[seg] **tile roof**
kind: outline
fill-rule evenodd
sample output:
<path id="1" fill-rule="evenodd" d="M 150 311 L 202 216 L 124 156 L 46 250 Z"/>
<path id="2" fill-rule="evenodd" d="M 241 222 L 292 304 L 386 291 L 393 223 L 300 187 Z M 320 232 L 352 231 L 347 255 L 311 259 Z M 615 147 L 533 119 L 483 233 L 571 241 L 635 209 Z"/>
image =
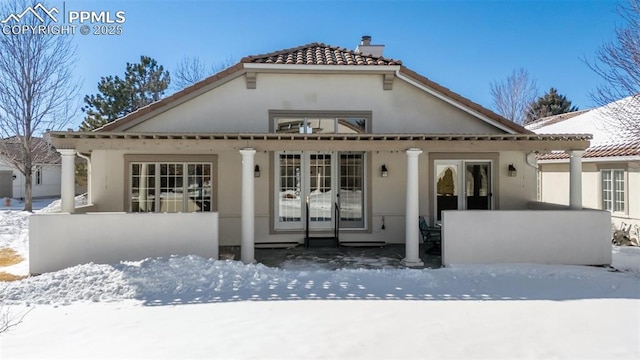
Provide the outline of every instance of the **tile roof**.
<path id="1" fill-rule="evenodd" d="M 259 55 L 248 56 L 241 59 L 239 63 L 169 96 L 137 110 L 94 131 L 113 131 L 123 125 L 173 102 L 228 76 L 244 69 L 244 64 L 303 65 L 335 65 L 358 66 L 400 66 L 400 72 L 410 78 L 473 110 L 511 130 L 516 133 L 525 134 L 533 134 L 533 132 L 470 100 L 442 86 L 402 65 L 402 61 L 389 58 L 377 57 L 367 54 L 362 54 L 355 51 L 314 42 L 309 44 Z"/>
<path id="2" fill-rule="evenodd" d="M 564 133 L 590 133 L 594 135 L 591 145 L 586 151 L 582 158 L 625 157 L 640 156 L 640 138 L 634 132 L 634 128 L 640 129 L 640 98 L 631 96 L 598 108 L 585 111 L 554 116 L 543 119 L 526 127 L 539 134 L 563 132 Z M 560 152 L 538 155 L 538 160 L 549 160 L 568 159 L 568 155 Z"/>
<path id="3" fill-rule="evenodd" d="M 241 59 L 241 63 L 285 64 L 308 65 L 401 65 L 401 61 L 379 57 L 375 57 L 369 54 L 362 54 L 349 49 L 331 46 L 316 42 L 293 48 L 281 50 L 265 54 L 249 56 Z"/>
<path id="4" fill-rule="evenodd" d="M 589 147 L 583 155 L 583 159 L 588 158 L 620 157 L 625 157 L 640 156 L 640 139 L 625 145 L 612 144 Z M 552 160 L 567 159 L 570 157 L 564 152 L 554 152 L 546 154 L 542 154 L 538 156 L 538 160 Z"/>

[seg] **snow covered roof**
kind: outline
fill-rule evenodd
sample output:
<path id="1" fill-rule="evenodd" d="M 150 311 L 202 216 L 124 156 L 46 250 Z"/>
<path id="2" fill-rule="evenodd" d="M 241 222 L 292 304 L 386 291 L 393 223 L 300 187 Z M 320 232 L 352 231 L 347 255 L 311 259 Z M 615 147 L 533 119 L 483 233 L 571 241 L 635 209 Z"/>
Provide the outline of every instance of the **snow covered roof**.
<path id="1" fill-rule="evenodd" d="M 582 112 L 558 115 L 545 118 L 527 126 L 528 129 L 540 134 L 569 133 L 588 133 L 593 134 L 593 138 L 584 156 L 586 158 L 624 156 L 640 156 L 640 137 L 637 136 L 637 132 L 640 127 L 640 96 L 631 96 L 605 106 Z M 568 158 L 567 154 L 563 153 L 542 154 L 539 159 L 544 160 Z"/>

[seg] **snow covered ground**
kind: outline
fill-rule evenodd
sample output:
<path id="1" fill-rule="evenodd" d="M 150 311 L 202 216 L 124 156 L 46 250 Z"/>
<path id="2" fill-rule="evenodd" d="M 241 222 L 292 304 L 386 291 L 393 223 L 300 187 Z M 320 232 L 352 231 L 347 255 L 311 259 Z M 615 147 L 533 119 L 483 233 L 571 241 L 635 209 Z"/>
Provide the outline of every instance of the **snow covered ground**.
<path id="1" fill-rule="evenodd" d="M 433 270 L 286 270 L 190 256 L 152 259 L 108 265 L 87 264 L 15 282 L 0 283 L 1 306 L 11 314 L 26 314 L 22 323 L 0 336 L 0 358 L 163 358 L 358 359 L 491 358 L 640 359 L 640 248 L 613 248 L 614 268 L 532 265 L 528 264 L 456 267 Z M 14 211 L 0 212 L 0 247 L 11 247 L 23 254 L 28 245 L 27 214 Z M 15 274 L 24 271 L 16 265 Z"/>

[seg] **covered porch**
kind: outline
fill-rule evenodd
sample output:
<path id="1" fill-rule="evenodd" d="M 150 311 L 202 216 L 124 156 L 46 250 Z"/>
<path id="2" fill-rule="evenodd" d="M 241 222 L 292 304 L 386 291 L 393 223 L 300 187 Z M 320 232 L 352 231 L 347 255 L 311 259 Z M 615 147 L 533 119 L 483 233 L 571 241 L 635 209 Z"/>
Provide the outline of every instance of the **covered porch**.
<path id="1" fill-rule="evenodd" d="M 440 159 L 447 154 L 462 154 L 495 153 L 496 184 L 499 177 L 507 176 L 507 162 L 515 159 L 522 172 L 527 165 L 529 157 L 536 152 L 566 151 L 571 154 L 572 167 L 570 192 L 572 211 L 581 209 L 580 159 L 582 150 L 588 146 L 589 135 L 545 135 L 523 134 L 513 135 L 413 134 L 206 134 L 97 133 L 56 132 L 48 134 L 50 140 L 62 155 L 62 213 L 80 218 L 87 209 L 76 209 L 74 203 L 74 164 L 76 155 L 89 159 L 89 212 L 100 217 L 101 211 L 122 212 L 124 216 L 136 216 L 124 205 L 114 208 L 100 203 L 107 199 L 104 193 L 97 201 L 92 193 L 96 188 L 91 182 L 104 180 L 91 175 L 105 169 L 92 169 L 104 153 L 113 152 L 120 154 L 163 154 L 170 151 L 181 156 L 212 154 L 234 154 L 240 163 L 238 174 L 224 174 L 220 168 L 219 174 L 228 178 L 218 180 L 219 187 L 215 189 L 222 198 L 227 191 L 241 195 L 233 198 L 239 205 L 238 217 L 225 213 L 224 204 L 213 206 L 212 211 L 217 214 L 215 227 L 238 237 L 241 250 L 240 260 L 248 264 L 256 261 L 256 246 L 270 244 L 256 239 L 290 239 L 289 244 L 297 244 L 302 234 L 273 229 L 272 203 L 264 193 L 272 191 L 274 175 L 272 153 L 280 151 L 335 151 L 364 152 L 371 155 L 368 160 L 368 184 L 370 212 L 364 229 L 356 231 L 341 231 L 341 237 L 358 239 L 378 238 L 385 239 L 385 227 L 393 226 L 395 231 L 386 243 L 404 244 L 403 267 L 424 267 L 424 262 L 421 256 L 418 217 L 426 214 L 432 223 L 436 223 L 436 213 L 431 209 L 433 180 L 426 181 L 423 177 L 431 177 L 433 159 Z M 475 229 L 464 222 L 458 222 L 445 216 L 442 222 L 444 240 L 443 254 L 445 258 L 457 250 L 448 247 L 454 237 L 449 230 L 455 228 L 473 235 Z M 394 198 L 403 197 L 402 208 L 396 215 L 385 212 L 385 204 L 379 195 L 391 180 L 403 193 L 393 193 Z M 485 213 L 499 213 L 503 210 L 526 210 L 529 199 L 502 200 Z M 516 194 L 519 181 L 531 181 L 517 178 L 495 190 L 505 192 L 502 188 L 509 185 Z M 126 197 L 127 179 L 124 184 L 109 185 L 121 190 L 116 196 Z M 379 173 L 383 166 L 393 168 L 393 175 L 389 178 Z M 268 179 L 256 178 L 257 164 Z M 64 237 L 64 233 L 49 233 L 48 240 Z M 506 236 L 492 230 L 488 229 L 489 236 Z M 266 204 L 266 210 L 256 205 L 256 199 Z M 126 165 L 120 160 L 118 171 Z M 529 214 L 523 213 L 517 217 L 528 218 Z M 64 222 L 66 217 L 60 216 L 58 221 Z M 396 162 L 403 157 L 402 165 Z M 506 152 L 512 155 L 501 157 Z M 219 159 L 220 164 L 228 161 Z"/>

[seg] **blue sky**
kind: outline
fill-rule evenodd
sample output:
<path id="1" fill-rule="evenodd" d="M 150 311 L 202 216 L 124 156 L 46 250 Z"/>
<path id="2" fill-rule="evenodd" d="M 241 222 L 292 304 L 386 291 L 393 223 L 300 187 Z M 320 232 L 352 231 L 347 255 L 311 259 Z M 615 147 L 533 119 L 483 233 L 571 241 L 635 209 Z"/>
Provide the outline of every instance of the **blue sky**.
<path id="1" fill-rule="evenodd" d="M 97 92 L 96 85 L 102 75 L 122 75 L 126 62 L 136 62 L 141 54 L 151 56 L 171 72 L 184 56 L 198 57 L 209 64 L 221 63 L 231 56 L 238 61 L 241 57 L 317 42 L 354 49 L 362 35 L 371 35 L 375 44 L 385 44 L 384 56 L 402 60 L 409 68 L 486 107 L 493 106 L 488 85 L 493 81 L 503 79 L 515 68 L 523 67 L 536 79 L 541 93 L 554 86 L 582 109 L 593 106 L 588 94 L 602 81 L 583 63 L 582 58 L 593 59 L 596 50 L 606 41 L 613 39 L 616 25 L 622 25 L 614 0 L 533 1 L 507 0 L 410 1 L 141 1 L 89 1 L 69 0 L 65 2 L 66 9 L 126 11 L 122 36 L 75 35 L 78 59 L 75 74 L 83 81 L 80 96 Z M 51 1 L 51 5 L 62 6 L 62 1 Z"/>

